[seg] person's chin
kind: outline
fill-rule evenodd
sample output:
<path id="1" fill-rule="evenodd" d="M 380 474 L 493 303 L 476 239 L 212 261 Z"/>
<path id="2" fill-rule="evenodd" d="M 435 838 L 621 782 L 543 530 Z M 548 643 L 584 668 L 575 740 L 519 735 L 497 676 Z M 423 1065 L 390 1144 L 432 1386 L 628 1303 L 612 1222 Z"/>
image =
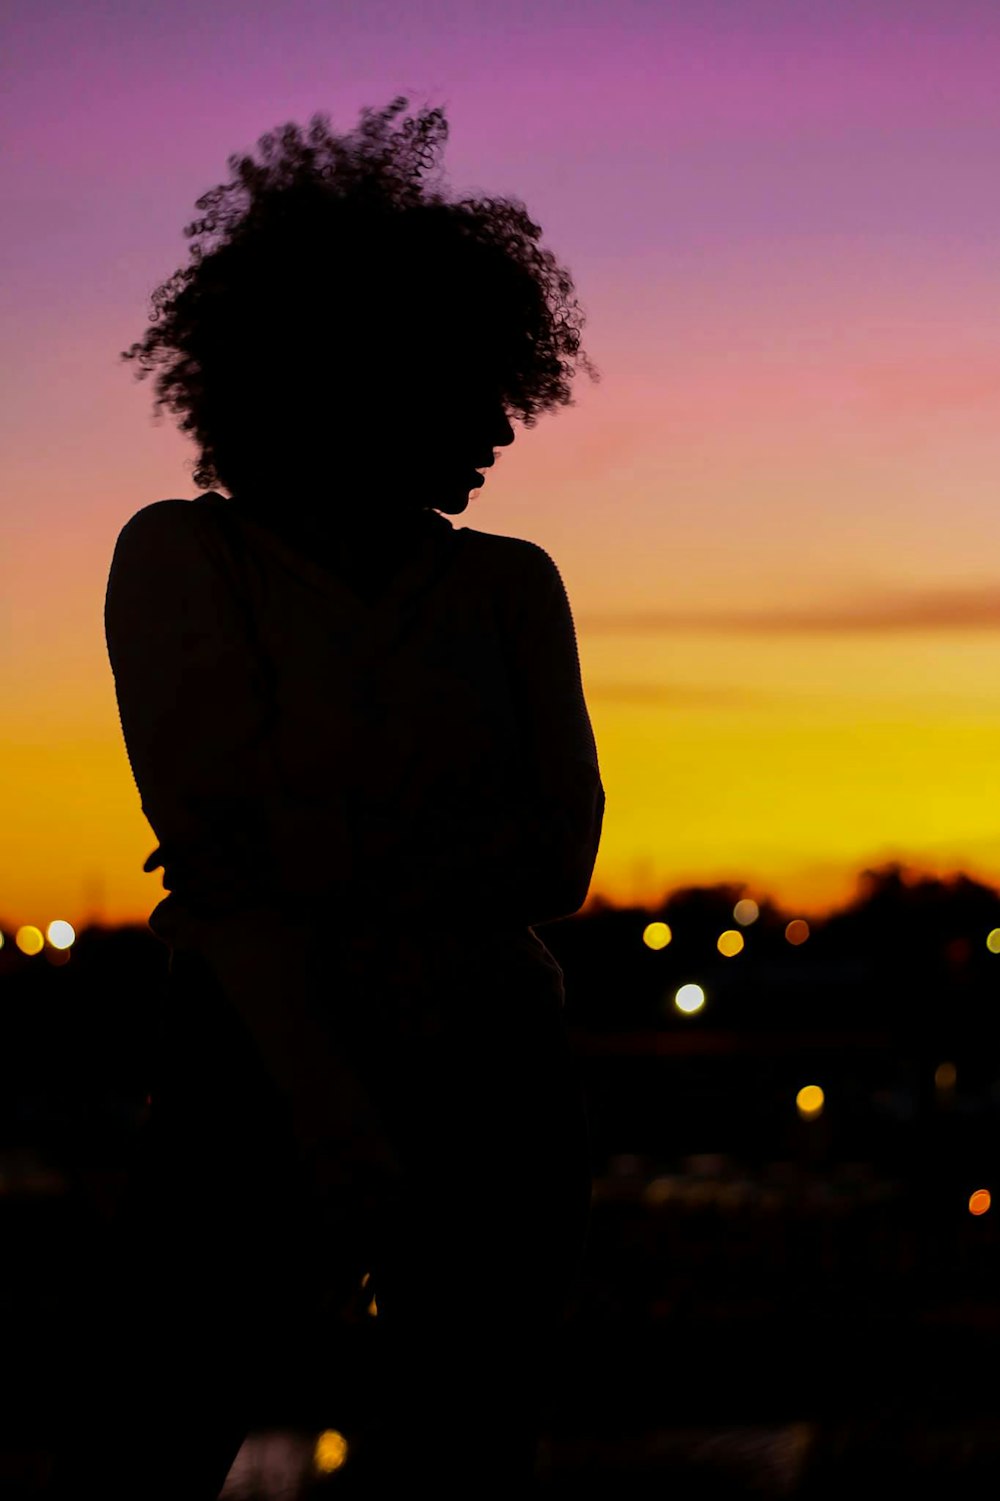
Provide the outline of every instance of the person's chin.
<path id="1" fill-rule="evenodd" d="M 467 509 L 469 502 L 469 495 L 438 495 L 433 502 L 433 508 L 445 513 L 455 515 L 460 514 Z"/>
<path id="2" fill-rule="evenodd" d="M 482 487 L 474 487 L 463 480 L 457 483 L 451 482 L 436 483 L 428 487 L 428 503 L 433 508 L 448 514 L 461 514 L 468 508 L 471 490 L 478 494 Z"/>

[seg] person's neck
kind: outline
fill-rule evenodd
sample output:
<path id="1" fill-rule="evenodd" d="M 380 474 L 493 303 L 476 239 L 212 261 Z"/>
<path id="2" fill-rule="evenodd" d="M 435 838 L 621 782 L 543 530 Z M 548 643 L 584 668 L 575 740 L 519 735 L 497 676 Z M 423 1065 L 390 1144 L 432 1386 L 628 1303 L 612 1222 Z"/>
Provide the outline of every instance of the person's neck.
<path id="1" fill-rule="evenodd" d="M 426 507 L 394 508 L 369 506 L 349 509 L 333 504 L 286 503 L 258 492 L 244 492 L 239 499 L 254 515 L 271 528 L 304 544 L 329 549 L 369 547 L 390 551 L 418 536 L 426 527 L 428 512 Z"/>

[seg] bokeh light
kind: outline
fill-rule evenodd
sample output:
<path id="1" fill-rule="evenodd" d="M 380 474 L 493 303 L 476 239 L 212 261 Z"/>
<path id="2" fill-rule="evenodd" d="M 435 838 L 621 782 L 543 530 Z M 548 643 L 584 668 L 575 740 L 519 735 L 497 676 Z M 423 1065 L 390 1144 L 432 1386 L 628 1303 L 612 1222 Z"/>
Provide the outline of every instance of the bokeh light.
<path id="1" fill-rule="evenodd" d="M 326 1430 L 317 1437 L 314 1454 L 314 1464 L 317 1471 L 324 1474 L 328 1474 L 340 1469 L 346 1461 L 348 1450 L 347 1442 L 343 1435 L 336 1430 Z"/>
<path id="2" fill-rule="evenodd" d="M 803 919 L 792 919 L 785 928 L 785 938 L 791 944 L 797 946 L 805 942 L 810 936 L 809 924 Z"/>
<path id="3" fill-rule="evenodd" d="M 681 986 L 675 994 L 675 1004 L 677 1009 L 686 1014 L 692 1014 L 700 1010 L 705 1002 L 705 993 L 701 986 L 693 983 L 688 983 Z"/>
<path id="4" fill-rule="evenodd" d="M 655 921 L 648 924 L 643 931 L 643 941 L 649 949 L 658 950 L 665 948 L 672 940 L 672 931 L 667 923 L 660 921 Z"/>
<path id="5" fill-rule="evenodd" d="M 991 1207 L 991 1195 L 988 1189 L 978 1189 L 971 1194 L 968 1205 L 969 1211 L 973 1216 L 980 1216 L 986 1213 Z"/>
<path id="6" fill-rule="evenodd" d="M 735 930 L 725 930 L 719 937 L 717 941 L 717 948 L 724 957 L 733 957 L 744 949 L 744 939 L 742 934 Z"/>
<path id="7" fill-rule="evenodd" d="M 733 910 L 733 919 L 743 927 L 756 921 L 759 916 L 759 905 L 753 900 L 746 897 L 737 901 Z"/>
<path id="8" fill-rule="evenodd" d="M 935 1086 L 940 1090 L 950 1090 L 954 1088 L 957 1080 L 957 1070 L 955 1064 L 950 1061 L 944 1061 L 937 1066 L 934 1076 Z"/>
<path id="9" fill-rule="evenodd" d="M 49 943 L 56 949 L 67 949 L 74 943 L 76 936 L 75 930 L 69 922 L 62 920 L 55 920 L 49 923 L 46 933 Z"/>
<path id="10" fill-rule="evenodd" d="M 825 1102 L 824 1090 L 817 1085 L 806 1085 L 799 1090 L 796 1096 L 796 1105 L 800 1115 L 804 1118 L 810 1119 L 818 1117 L 822 1112 Z"/>
<path id="11" fill-rule="evenodd" d="M 15 937 L 15 943 L 20 950 L 27 955 L 37 955 L 44 946 L 44 938 L 41 930 L 32 925 L 23 925 L 17 931 Z"/>
<path id="12" fill-rule="evenodd" d="M 992 954 L 1000 953 L 1000 928 L 994 928 L 988 935 L 986 941 L 987 947 Z"/>

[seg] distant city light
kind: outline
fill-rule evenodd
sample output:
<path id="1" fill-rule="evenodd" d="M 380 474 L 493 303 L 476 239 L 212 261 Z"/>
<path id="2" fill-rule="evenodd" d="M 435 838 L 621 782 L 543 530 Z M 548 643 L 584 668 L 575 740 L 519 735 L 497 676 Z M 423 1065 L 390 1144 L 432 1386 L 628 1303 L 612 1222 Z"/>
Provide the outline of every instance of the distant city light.
<path id="1" fill-rule="evenodd" d="M 346 1461 L 348 1449 L 347 1441 L 341 1433 L 335 1430 L 326 1430 L 317 1437 L 314 1453 L 314 1463 L 316 1471 L 326 1474 L 339 1470 Z"/>
<path id="2" fill-rule="evenodd" d="M 55 920 L 48 925 L 46 933 L 49 942 L 55 949 L 67 949 L 74 943 L 76 936 L 75 930 L 69 922 L 61 920 Z"/>
<path id="3" fill-rule="evenodd" d="M 810 936 L 809 924 L 803 919 L 792 919 L 785 928 L 785 938 L 791 944 L 797 946 L 805 942 Z"/>
<path id="4" fill-rule="evenodd" d="M 969 1211 L 973 1216 L 980 1216 L 986 1213 L 991 1207 L 991 1195 L 988 1189 L 978 1189 L 971 1194 L 968 1205 Z"/>
<path id="5" fill-rule="evenodd" d="M 989 951 L 995 954 L 1000 952 L 1000 928 L 995 928 L 987 935 L 986 944 Z"/>
<path id="6" fill-rule="evenodd" d="M 733 919 L 742 926 L 752 924 L 759 916 L 759 905 L 753 900 L 746 897 L 737 901 L 733 910 Z"/>
<path id="7" fill-rule="evenodd" d="M 42 933 L 37 927 L 30 925 L 24 925 L 17 930 L 15 937 L 15 943 L 20 950 L 27 955 L 34 955 L 40 952 L 44 946 L 44 938 Z"/>
<path id="8" fill-rule="evenodd" d="M 799 1090 L 796 1096 L 796 1105 L 800 1115 L 804 1118 L 809 1119 L 818 1117 L 822 1113 L 825 1102 L 825 1097 L 823 1089 L 816 1085 L 806 1085 Z"/>
<path id="9" fill-rule="evenodd" d="M 939 1090 L 946 1091 L 954 1088 L 957 1080 L 957 1070 L 955 1064 L 949 1060 L 939 1064 L 934 1073 L 934 1079 L 935 1085 Z"/>
<path id="10" fill-rule="evenodd" d="M 692 1014 L 700 1010 L 705 1002 L 705 993 L 699 985 L 692 983 L 688 983 L 681 986 L 675 994 L 675 1004 L 677 1009 L 686 1014 Z"/>
<path id="11" fill-rule="evenodd" d="M 646 946 L 654 950 L 661 950 L 670 943 L 673 935 L 669 925 L 661 921 L 654 921 L 645 927 L 642 937 Z"/>
<path id="12" fill-rule="evenodd" d="M 717 941 L 717 947 L 720 953 L 727 957 L 733 957 L 744 949 L 744 939 L 742 934 L 735 930 L 725 930 L 719 937 Z"/>

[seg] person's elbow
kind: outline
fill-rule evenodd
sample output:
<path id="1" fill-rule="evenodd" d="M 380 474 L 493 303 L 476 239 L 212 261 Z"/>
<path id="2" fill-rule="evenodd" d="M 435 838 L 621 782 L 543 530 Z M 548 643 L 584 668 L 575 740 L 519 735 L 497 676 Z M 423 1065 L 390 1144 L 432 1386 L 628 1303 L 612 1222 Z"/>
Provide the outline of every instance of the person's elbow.
<path id="1" fill-rule="evenodd" d="M 584 906 L 589 893 L 602 831 L 605 800 L 604 790 L 598 777 L 591 791 L 591 803 L 589 817 L 584 826 L 587 830 L 586 836 L 566 840 L 560 857 L 554 861 L 549 871 L 542 904 L 552 915 L 539 921 L 553 921 L 574 915 Z"/>
<path id="2" fill-rule="evenodd" d="M 537 892 L 533 905 L 536 912 L 546 914 L 531 918 L 531 926 L 553 922 L 572 916 L 584 906 L 589 893 L 595 858 L 589 852 L 581 859 L 577 859 L 550 872 L 548 878 Z"/>

